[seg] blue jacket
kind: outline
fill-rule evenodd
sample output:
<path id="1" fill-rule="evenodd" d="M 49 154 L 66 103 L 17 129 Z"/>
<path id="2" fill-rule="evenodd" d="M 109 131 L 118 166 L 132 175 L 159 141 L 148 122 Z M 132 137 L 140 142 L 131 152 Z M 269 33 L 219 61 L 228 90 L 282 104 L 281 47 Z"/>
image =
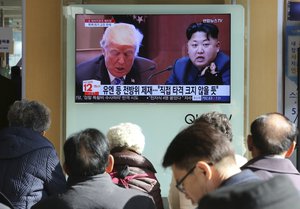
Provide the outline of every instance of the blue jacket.
<path id="1" fill-rule="evenodd" d="M 0 131 L 0 190 L 12 203 L 15 209 L 21 209 L 31 208 L 31 206 L 40 200 L 48 196 L 65 191 L 66 187 L 66 180 L 61 168 L 60 163 L 53 145 L 44 137 L 41 134 L 30 129 L 18 127 L 9 127 Z"/>
<path id="2" fill-rule="evenodd" d="M 206 78 L 205 76 L 200 76 L 199 71 L 193 64 L 190 60 L 189 57 L 182 57 L 176 61 L 173 67 L 173 71 L 172 73 L 166 82 L 167 85 L 208 85 L 212 84 L 213 86 L 213 83 L 207 83 Z M 230 61 L 229 56 L 222 52 L 218 52 L 216 59 L 214 61 L 217 67 L 218 72 L 221 77 L 222 82 L 221 84 L 226 85 L 230 85 Z M 219 84 L 220 86 L 220 83 L 215 83 Z"/>

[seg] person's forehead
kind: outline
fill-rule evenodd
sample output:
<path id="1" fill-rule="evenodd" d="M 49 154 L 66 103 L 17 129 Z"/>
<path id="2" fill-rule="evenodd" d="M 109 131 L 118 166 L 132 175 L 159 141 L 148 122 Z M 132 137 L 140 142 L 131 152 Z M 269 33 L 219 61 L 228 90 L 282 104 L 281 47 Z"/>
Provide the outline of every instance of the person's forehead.
<path id="1" fill-rule="evenodd" d="M 198 40 L 203 41 L 208 40 L 209 37 L 209 41 L 216 41 L 218 40 L 213 38 L 209 35 L 208 37 L 207 34 L 207 33 L 200 31 L 196 31 L 198 32 L 193 33 L 193 35 L 192 35 L 190 40 L 188 41 L 196 41 Z"/>
<path id="2" fill-rule="evenodd" d="M 133 51 L 135 50 L 135 46 L 131 45 L 124 45 L 113 42 L 110 42 L 107 46 L 108 49 L 111 50 L 126 51 Z"/>

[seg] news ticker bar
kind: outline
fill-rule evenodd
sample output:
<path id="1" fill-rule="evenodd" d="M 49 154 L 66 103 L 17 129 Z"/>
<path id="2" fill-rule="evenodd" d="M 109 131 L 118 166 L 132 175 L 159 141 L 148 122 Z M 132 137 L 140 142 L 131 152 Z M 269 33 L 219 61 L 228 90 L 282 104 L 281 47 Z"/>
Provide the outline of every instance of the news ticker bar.
<path id="1" fill-rule="evenodd" d="M 103 85 L 92 83 L 84 82 L 82 91 L 84 95 L 89 96 L 107 95 L 114 96 L 114 95 L 121 96 L 230 96 L 230 85 Z"/>
<path id="2" fill-rule="evenodd" d="M 116 101 L 139 102 L 177 102 L 175 101 L 182 102 L 230 102 L 230 85 L 101 85 L 100 81 L 92 80 L 84 80 L 82 89 L 83 95 L 76 95 L 75 102 L 112 102 Z"/>

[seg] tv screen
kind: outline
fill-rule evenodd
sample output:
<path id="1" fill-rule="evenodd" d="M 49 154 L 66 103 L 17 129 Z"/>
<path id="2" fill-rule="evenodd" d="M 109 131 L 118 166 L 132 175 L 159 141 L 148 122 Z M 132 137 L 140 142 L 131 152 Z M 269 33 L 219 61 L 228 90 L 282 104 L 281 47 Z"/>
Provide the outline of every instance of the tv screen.
<path id="1" fill-rule="evenodd" d="M 231 103 L 231 76 L 230 72 L 231 56 L 231 13 L 226 13 L 215 14 L 92 14 L 75 14 L 75 21 L 75 86 L 75 102 L 80 103 L 128 102 L 135 103 Z M 129 34 L 121 28 L 115 25 L 132 25 L 143 37 L 139 46 L 134 42 L 135 47 L 131 49 L 125 39 L 137 41 L 135 35 Z M 110 35 L 103 36 L 108 28 L 111 28 Z M 121 77 L 117 76 L 122 73 Z"/>

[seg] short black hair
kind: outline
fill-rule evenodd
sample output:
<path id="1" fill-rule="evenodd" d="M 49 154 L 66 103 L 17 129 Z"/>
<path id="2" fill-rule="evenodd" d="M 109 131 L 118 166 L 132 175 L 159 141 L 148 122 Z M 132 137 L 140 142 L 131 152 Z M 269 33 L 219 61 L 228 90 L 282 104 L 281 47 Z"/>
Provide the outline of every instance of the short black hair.
<path id="1" fill-rule="evenodd" d="M 215 39 L 218 39 L 219 30 L 217 26 L 215 24 L 211 23 L 205 23 L 201 22 L 199 23 L 193 23 L 189 25 L 186 31 L 186 36 L 188 40 L 190 40 L 193 34 L 197 32 L 202 32 L 206 33 L 207 37 L 208 40 L 210 36 L 211 37 Z"/>
<path id="2" fill-rule="evenodd" d="M 210 124 L 215 128 L 228 135 L 227 136 L 228 140 L 232 142 L 233 135 L 232 130 L 232 126 L 229 119 L 226 114 L 215 111 L 211 111 L 213 112 L 209 112 L 201 114 L 200 117 L 196 118 L 194 122 L 194 124 L 197 124 L 199 122 L 206 122 Z"/>
<path id="3" fill-rule="evenodd" d="M 197 125 L 193 125 L 189 126 L 176 135 L 168 147 L 163 159 L 162 167 L 167 167 L 175 164 L 177 167 L 185 169 L 190 169 L 197 161 L 202 160 L 206 160 L 209 162 L 214 164 L 217 163 L 226 157 L 232 157 L 234 160 L 234 151 L 231 145 L 230 140 L 227 139 L 227 135 L 219 130 L 215 128 L 206 122 L 198 122 Z"/>
<path id="4" fill-rule="evenodd" d="M 296 139 L 298 132 L 296 125 L 290 121 L 287 117 L 279 113 L 274 112 L 272 113 L 268 113 L 260 116 L 255 119 L 252 123 L 250 129 L 254 146 L 259 150 L 261 154 L 268 155 L 272 155 L 281 154 L 289 149 L 291 145 Z"/>
<path id="5" fill-rule="evenodd" d="M 66 141 L 63 148 L 65 157 L 65 163 L 69 171 L 70 176 L 77 177 L 82 177 L 91 176 L 99 174 L 104 173 L 106 168 L 108 164 L 109 148 L 108 140 L 105 137 L 103 133 L 96 129 L 88 128 L 69 137 Z"/>

